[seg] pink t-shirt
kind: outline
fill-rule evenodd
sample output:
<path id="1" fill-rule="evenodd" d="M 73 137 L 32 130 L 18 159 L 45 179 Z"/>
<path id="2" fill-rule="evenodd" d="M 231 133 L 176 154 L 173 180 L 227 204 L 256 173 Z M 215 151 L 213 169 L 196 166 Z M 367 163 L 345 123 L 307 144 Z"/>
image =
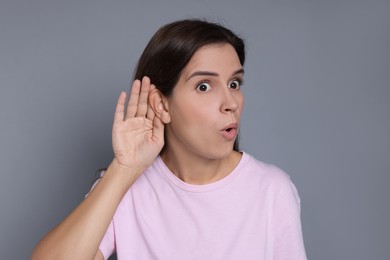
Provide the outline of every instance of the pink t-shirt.
<path id="1" fill-rule="evenodd" d="M 288 175 L 276 167 L 258 161 L 248 154 L 244 153 L 235 169 L 226 177 L 214 183 L 203 185 L 193 185 L 183 182 L 170 171 L 160 157 L 139 177 L 126 194 L 118 207 L 111 223 L 100 245 L 100 249 L 106 259 L 116 250 L 118 259 L 148 260 L 153 259 L 176 260 L 212 260 L 275 259 L 302 260 L 306 259 L 300 221 L 300 202 L 297 192 Z"/>

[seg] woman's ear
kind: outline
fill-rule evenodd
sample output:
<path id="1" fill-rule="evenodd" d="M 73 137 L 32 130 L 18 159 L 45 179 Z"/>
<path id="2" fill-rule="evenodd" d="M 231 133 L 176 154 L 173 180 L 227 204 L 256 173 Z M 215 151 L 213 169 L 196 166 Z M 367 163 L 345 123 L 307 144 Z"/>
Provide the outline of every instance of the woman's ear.
<path id="1" fill-rule="evenodd" d="M 170 122 L 170 118 L 168 102 L 167 98 L 160 92 L 157 88 L 153 87 L 149 94 L 148 100 L 150 106 L 153 110 L 156 116 L 165 124 L 169 123 Z"/>

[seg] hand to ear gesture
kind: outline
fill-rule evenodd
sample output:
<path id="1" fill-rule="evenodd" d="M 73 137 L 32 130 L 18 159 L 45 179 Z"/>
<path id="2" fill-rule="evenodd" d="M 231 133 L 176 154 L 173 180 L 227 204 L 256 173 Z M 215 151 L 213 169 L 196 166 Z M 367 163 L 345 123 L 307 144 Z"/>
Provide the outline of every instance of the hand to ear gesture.
<path id="1" fill-rule="evenodd" d="M 151 165 L 163 147 L 164 141 L 164 126 L 160 119 L 156 116 L 154 112 L 148 103 L 148 96 L 155 87 L 150 81 L 149 77 L 145 77 L 141 80 L 135 80 L 132 86 L 128 105 L 125 112 L 126 93 L 122 92 L 118 98 L 113 125 L 112 136 L 113 147 L 115 158 L 120 165 L 142 171 L 146 168 Z"/>

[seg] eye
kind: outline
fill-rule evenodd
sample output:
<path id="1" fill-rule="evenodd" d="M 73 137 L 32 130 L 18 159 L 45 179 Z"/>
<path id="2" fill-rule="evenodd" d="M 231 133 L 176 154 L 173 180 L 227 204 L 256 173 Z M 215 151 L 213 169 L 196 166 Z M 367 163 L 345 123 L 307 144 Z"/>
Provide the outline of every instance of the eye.
<path id="1" fill-rule="evenodd" d="M 196 88 L 198 91 L 202 92 L 206 92 L 210 90 L 211 90 L 212 87 L 211 87 L 209 83 L 205 82 L 202 82 L 198 84 Z"/>
<path id="2" fill-rule="evenodd" d="M 236 90 L 240 89 L 242 82 L 241 80 L 234 80 L 230 82 L 228 87 L 232 89 Z"/>

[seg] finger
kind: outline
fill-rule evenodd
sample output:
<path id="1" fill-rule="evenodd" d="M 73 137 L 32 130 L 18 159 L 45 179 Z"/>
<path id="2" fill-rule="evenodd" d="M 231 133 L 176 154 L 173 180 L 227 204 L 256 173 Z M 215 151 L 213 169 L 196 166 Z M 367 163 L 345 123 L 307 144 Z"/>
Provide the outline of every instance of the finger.
<path id="1" fill-rule="evenodd" d="M 126 92 L 122 91 L 119 96 L 118 99 L 115 112 L 114 119 L 114 124 L 117 124 L 123 121 L 124 117 L 124 110 L 126 99 Z"/>
<path id="2" fill-rule="evenodd" d="M 159 140 L 163 142 L 164 142 L 164 125 L 161 120 L 161 119 L 156 116 L 155 116 L 153 120 L 153 136 L 155 140 Z"/>
<path id="3" fill-rule="evenodd" d="M 146 117 L 151 120 L 153 120 L 155 115 L 155 113 L 151 106 L 150 107 L 149 101 L 150 103 L 149 97 L 148 102 L 148 108 Z M 155 85 L 151 84 L 150 87 L 149 96 L 151 92 L 156 89 Z"/>
<path id="4" fill-rule="evenodd" d="M 138 101 L 138 105 L 136 115 L 138 117 L 145 117 L 147 113 L 148 107 L 148 98 L 150 87 L 150 80 L 147 76 L 143 77 L 141 87 Z"/>
<path id="5" fill-rule="evenodd" d="M 132 85 L 128 104 L 126 114 L 126 118 L 130 118 L 135 116 L 137 111 L 139 95 L 141 84 L 140 80 L 135 80 Z"/>
<path id="6" fill-rule="evenodd" d="M 150 108 L 152 107 L 148 105 L 146 117 L 151 120 L 153 120 L 155 116 L 155 114 L 152 108 Z"/>

